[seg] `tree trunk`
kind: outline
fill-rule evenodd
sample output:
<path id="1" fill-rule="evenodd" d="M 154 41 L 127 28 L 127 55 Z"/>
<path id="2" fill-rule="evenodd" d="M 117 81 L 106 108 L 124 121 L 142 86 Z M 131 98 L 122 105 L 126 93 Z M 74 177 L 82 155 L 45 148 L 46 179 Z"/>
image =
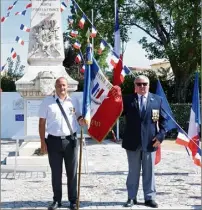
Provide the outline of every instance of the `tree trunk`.
<path id="1" fill-rule="evenodd" d="M 186 101 L 187 94 L 188 88 L 189 83 L 187 82 L 185 82 L 185 78 L 182 76 L 180 77 L 176 77 L 175 80 L 175 89 L 176 101 L 177 99 L 176 103 L 185 103 Z"/>
<path id="2" fill-rule="evenodd" d="M 180 63 L 178 63 L 175 56 L 171 55 L 170 54 L 169 58 L 171 66 L 173 71 L 175 83 L 175 87 L 176 103 L 185 103 L 187 98 L 188 87 L 190 83 L 191 79 L 192 76 L 196 69 L 197 65 L 197 63 L 195 63 L 191 65 L 187 62 L 187 64 L 185 65 L 180 65 Z"/>

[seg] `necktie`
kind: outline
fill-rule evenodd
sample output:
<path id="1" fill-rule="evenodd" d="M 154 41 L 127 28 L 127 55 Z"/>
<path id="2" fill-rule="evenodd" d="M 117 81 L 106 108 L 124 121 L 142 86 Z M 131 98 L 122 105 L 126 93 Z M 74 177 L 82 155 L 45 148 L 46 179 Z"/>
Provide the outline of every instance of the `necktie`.
<path id="1" fill-rule="evenodd" d="M 142 94 L 140 101 L 140 115 L 143 116 L 145 112 L 145 104 L 144 97 Z"/>

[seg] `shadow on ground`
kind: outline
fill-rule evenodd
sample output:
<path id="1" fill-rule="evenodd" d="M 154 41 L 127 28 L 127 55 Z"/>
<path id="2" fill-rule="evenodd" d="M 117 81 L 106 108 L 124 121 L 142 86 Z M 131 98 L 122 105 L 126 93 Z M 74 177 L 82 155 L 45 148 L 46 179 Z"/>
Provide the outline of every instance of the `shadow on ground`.
<path id="1" fill-rule="evenodd" d="M 32 209 L 37 208 L 47 209 L 47 208 L 51 203 L 51 201 L 45 201 L 47 202 L 41 201 L 14 201 L 12 202 L 1 202 L 1 208 L 2 210 L 5 209 L 22 208 Z M 101 202 L 85 201 L 81 201 L 80 206 L 81 209 L 85 207 L 85 210 L 89 209 L 87 208 L 88 206 L 90 210 L 93 207 L 99 206 L 99 208 L 100 210 L 102 206 L 104 210 L 106 206 L 113 206 L 113 210 L 114 209 L 115 209 L 114 207 L 117 206 L 117 210 L 121 208 L 123 206 L 124 202 Z M 67 209 L 69 206 L 69 202 L 63 202 L 62 204 L 62 208 L 59 209 Z M 201 205 L 194 205 L 190 206 L 186 206 L 192 209 L 201 209 Z M 138 202 L 138 204 L 136 205 L 138 208 L 138 205 L 144 205 L 144 202 Z M 134 204 L 134 206 L 133 209 L 135 206 Z"/>

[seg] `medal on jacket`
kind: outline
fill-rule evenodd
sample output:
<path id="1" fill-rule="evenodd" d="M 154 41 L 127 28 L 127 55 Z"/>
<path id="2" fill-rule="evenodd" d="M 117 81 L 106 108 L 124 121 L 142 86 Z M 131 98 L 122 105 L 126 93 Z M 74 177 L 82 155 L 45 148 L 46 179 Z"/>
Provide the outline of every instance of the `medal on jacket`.
<path id="1" fill-rule="evenodd" d="M 71 107 L 69 107 L 70 115 L 74 114 L 75 112 L 75 108 Z"/>
<path id="2" fill-rule="evenodd" d="M 155 123 L 156 122 L 159 120 L 159 110 L 155 109 L 152 109 L 152 119 Z"/>

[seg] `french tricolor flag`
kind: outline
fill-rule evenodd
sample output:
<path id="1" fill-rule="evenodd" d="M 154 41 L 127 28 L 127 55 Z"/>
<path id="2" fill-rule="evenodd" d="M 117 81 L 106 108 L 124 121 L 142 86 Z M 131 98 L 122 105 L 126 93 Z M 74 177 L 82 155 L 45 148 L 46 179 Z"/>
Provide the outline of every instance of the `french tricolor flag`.
<path id="1" fill-rule="evenodd" d="M 16 4 L 18 0 L 14 2 L 13 5 L 9 6 L 7 10 L 12 10 L 15 5 Z"/>
<path id="2" fill-rule="evenodd" d="M 81 73 L 84 73 L 85 71 L 85 66 L 84 64 L 80 70 Z"/>
<path id="3" fill-rule="evenodd" d="M 11 51 L 11 55 L 13 59 L 16 58 L 17 55 L 15 51 L 14 52 L 14 48 L 12 48 Z"/>
<path id="4" fill-rule="evenodd" d="M 26 5 L 26 9 L 31 8 L 32 7 L 32 3 L 30 3 Z"/>
<path id="5" fill-rule="evenodd" d="M 14 5 L 10 5 L 12 6 L 9 6 L 7 10 L 13 10 L 11 9 L 15 6 Z"/>
<path id="6" fill-rule="evenodd" d="M 199 166 L 202 166 L 201 163 L 201 151 L 199 143 L 199 138 L 200 140 L 199 133 L 199 125 L 201 124 L 200 113 L 200 109 L 199 90 L 199 78 L 198 73 L 197 71 L 195 78 L 194 88 L 192 100 L 192 105 L 190 115 L 189 126 L 188 131 L 188 135 L 186 135 L 180 131 L 179 132 L 176 141 L 176 143 L 183 145 L 189 148 L 192 153 L 192 156 L 195 164 Z"/>
<path id="7" fill-rule="evenodd" d="M 26 27 L 23 23 L 22 25 L 21 23 L 20 30 L 27 32 L 30 32 L 30 28 Z"/>
<path id="8" fill-rule="evenodd" d="M 114 67 L 112 68 L 116 68 L 116 64 L 117 65 L 119 61 L 119 58 L 114 52 L 111 57 L 110 64 Z"/>
<path id="9" fill-rule="evenodd" d="M 27 10 L 25 10 L 21 12 L 16 12 L 15 15 L 24 15 L 25 16 Z"/>
<path id="10" fill-rule="evenodd" d="M 82 59 L 80 52 L 76 57 L 75 60 L 76 63 L 80 63 Z"/>
<path id="11" fill-rule="evenodd" d="M 103 50 L 104 50 L 107 45 L 106 41 L 105 40 L 101 40 L 100 47 L 98 50 L 98 54 L 101 55 Z"/>
<path id="12" fill-rule="evenodd" d="M 91 38 L 95 38 L 97 34 L 97 31 L 95 27 L 93 25 L 92 28 L 91 35 L 90 33 Z"/>
<path id="13" fill-rule="evenodd" d="M 69 25 L 72 25 L 74 21 L 72 17 L 73 16 L 68 16 L 68 21 Z"/>
<path id="14" fill-rule="evenodd" d="M 78 35 L 78 31 L 72 30 L 70 33 L 71 36 L 76 38 Z"/>
<path id="15" fill-rule="evenodd" d="M 81 48 L 81 44 L 77 41 L 73 44 L 73 47 L 76 49 L 80 49 Z"/>
<path id="16" fill-rule="evenodd" d="M 7 63 L 5 64 L 1 67 L 1 71 L 4 71 L 5 67 L 6 67 Z"/>
<path id="17" fill-rule="evenodd" d="M 84 27 L 84 26 L 86 19 L 85 15 L 83 15 L 79 22 L 79 24 L 78 24 L 81 29 L 85 28 Z"/>
<path id="18" fill-rule="evenodd" d="M 128 67 L 124 66 L 121 72 L 122 79 L 124 82 L 124 78 L 125 76 L 130 74 L 130 71 Z"/>
<path id="19" fill-rule="evenodd" d="M 2 17 L 1 19 L 1 23 L 5 22 L 7 18 L 8 17 Z"/>
<path id="20" fill-rule="evenodd" d="M 19 43 L 19 44 L 24 45 L 24 41 L 18 36 L 17 35 L 15 40 Z"/>
<path id="21" fill-rule="evenodd" d="M 67 9 L 67 5 L 63 2 L 61 4 L 61 12 L 62 12 Z"/>

